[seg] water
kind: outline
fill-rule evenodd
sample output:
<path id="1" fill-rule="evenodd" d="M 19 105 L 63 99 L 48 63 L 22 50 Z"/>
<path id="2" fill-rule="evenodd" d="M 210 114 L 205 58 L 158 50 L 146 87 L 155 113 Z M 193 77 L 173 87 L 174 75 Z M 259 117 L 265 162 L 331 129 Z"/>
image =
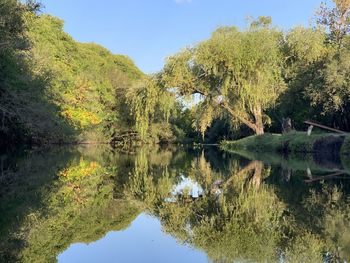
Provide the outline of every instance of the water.
<path id="1" fill-rule="evenodd" d="M 205 253 L 194 249 L 189 246 L 177 243 L 175 239 L 169 235 L 164 234 L 161 230 L 161 224 L 158 219 L 149 215 L 142 213 L 136 218 L 126 230 L 117 232 L 110 232 L 103 238 L 90 244 L 79 243 L 71 245 L 67 250 L 58 256 L 58 262 L 80 262 L 84 263 L 91 262 L 173 262 L 206 262 L 208 261 Z"/>
<path id="2" fill-rule="evenodd" d="M 0 155 L 0 262 L 252 262 L 348 262 L 350 258 L 350 163 L 346 157 L 328 156 L 285 156 L 244 152 L 230 154 L 219 151 L 216 147 L 191 149 L 182 147 L 154 148 L 144 148 L 128 153 L 112 150 L 104 146 L 89 147 L 58 148 L 40 152 Z"/>

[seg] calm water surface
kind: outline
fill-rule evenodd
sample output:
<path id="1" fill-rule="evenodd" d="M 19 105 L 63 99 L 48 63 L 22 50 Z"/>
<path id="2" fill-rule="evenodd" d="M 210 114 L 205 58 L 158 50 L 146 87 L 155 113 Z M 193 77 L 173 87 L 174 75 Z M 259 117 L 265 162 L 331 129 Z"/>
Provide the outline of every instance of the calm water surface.
<path id="1" fill-rule="evenodd" d="M 230 154 L 219 151 L 216 147 L 196 148 L 173 147 L 161 148 L 144 148 L 127 153 L 109 149 L 104 146 L 60 148 L 39 152 L 0 155 L 0 262 L 252 262 L 350 262 L 350 158 L 335 156 L 283 156 L 272 154 L 256 154 L 245 152 Z"/>

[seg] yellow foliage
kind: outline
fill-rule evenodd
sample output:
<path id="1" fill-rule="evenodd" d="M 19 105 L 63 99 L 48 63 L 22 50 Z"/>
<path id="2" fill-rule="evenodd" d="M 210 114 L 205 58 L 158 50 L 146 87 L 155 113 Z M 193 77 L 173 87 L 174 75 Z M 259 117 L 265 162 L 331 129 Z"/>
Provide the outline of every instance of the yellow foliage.
<path id="1" fill-rule="evenodd" d="M 64 117 L 77 128 L 86 128 L 86 127 L 99 124 L 101 121 L 100 117 L 93 113 L 83 109 L 75 108 L 69 108 L 62 112 L 62 116 Z"/>

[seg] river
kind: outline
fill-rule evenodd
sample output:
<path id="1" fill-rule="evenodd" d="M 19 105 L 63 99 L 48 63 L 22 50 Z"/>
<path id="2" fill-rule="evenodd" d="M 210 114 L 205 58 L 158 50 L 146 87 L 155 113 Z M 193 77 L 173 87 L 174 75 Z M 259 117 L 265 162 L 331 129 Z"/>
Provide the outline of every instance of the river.
<path id="1" fill-rule="evenodd" d="M 231 154 L 220 151 L 217 147 L 185 147 L 181 146 L 140 148 L 131 152 L 124 152 L 101 145 L 93 146 L 66 147 L 0 155 L 0 262 L 218 262 L 350 262 L 350 164 L 346 157 L 284 156 L 274 154 L 257 154 L 246 152 Z"/>

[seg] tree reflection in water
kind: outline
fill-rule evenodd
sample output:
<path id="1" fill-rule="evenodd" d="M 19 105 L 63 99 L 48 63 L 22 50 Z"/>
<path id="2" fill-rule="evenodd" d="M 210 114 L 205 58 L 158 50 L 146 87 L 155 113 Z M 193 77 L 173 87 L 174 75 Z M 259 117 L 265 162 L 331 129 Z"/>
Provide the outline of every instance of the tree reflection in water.
<path id="1" fill-rule="evenodd" d="M 229 155 L 212 148 L 196 150 L 177 148 L 148 148 L 140 149 L 131 154 L 121 153 L 101 148 L 67 149 L 24 155 L 17 158 L 2 158 L 0 207 L 2 216 L 0 256 L 7 262 L 46 262 L 55 261 L 56 257 L 73 243 L 80 242 L 88 243 L 102 238 L 107 232 L 125 229 L 141 211 L 154 215 L 161 221 L 163 231 L 175 237 L 179 242 L 188 244 L 206 253 L 213 262 L 340 262 L 350 259 L 350 212 L 349 185 L 345 179 L 317 180 L 306 184 L 307 175 L 305 167 L 310 167 L 313 175 L 327 173 L 329 169 L 313 163 L 303 164 L 309 157 L 300 160 L 278 156 L 264 156 L 260 158 L 248 156 Z M 193 186 L 201 190 L 200 194 L 194 194 Z"/>
<path id="2" fill-rule="evenodd" d="M 203 197 L 194 199 L 185 194 L 177 196 L 176 202 L 169 202 L 169 195 L 177 184 L 179 174 L 170 174 L 169 170 L 177 169 L 170 164 L 164 165 L 164 175 L 163 180 L 153 180 L 152 172 L 147 171 L 148 180 L 142 179 L 137 185 L 138 177 L 133 178 L 133 187 L 126 187 L 130 197 L 147 204 L 147 209 L 161 220 L 164 230 L 182 242 L 188 243 L 199 249 L 204 250 L 213 261 L 218 262 L 246 261 L 263 262 L 277 262 L 281 260 L 287 262 L 333 262 L 349 259 L 350 231 L 349 219 L 350 205 L 347 188 L 344 182 L 334 181 L 326 182 L 318 182 L 312 185 L 305 185 L 305 177 L 295 169 L 294 159 L 288 160 L 281 158 L 283 162 L 271 165 L 258 160 L 243 160 L 237 156 L 230 156 L 230 173 L 214 172 L 203 151 L 192 157 L 191 166 L 187 168 L 185 174 L 194 182 L 198 183 L 204 191 Z M 138 199 L 141 194 L 133 193 L 133 189 L 144 190 L 142 196 L 149 197 Z M 277 177 L 282 184 L 271 183 L 271 177 Z M 317 171 L 324 169 L 314 164 L 313 168 Z M 216 187 L 220 187 L 220 194 L 216 196 L 217 191 L 213 191 Z M 136 167 L 134 175 L 138 175 Z M 148 194 L 146 189 L 151 190 Z"/>

